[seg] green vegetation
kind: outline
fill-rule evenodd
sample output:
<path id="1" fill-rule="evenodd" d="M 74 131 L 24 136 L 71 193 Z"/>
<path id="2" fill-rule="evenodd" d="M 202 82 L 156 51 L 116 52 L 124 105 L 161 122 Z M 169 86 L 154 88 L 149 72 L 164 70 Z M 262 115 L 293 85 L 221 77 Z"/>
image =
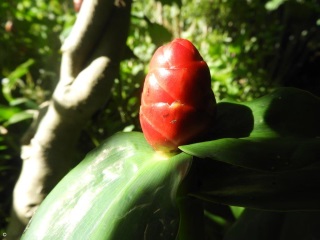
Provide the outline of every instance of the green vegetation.
<path id="1" fill-rule="evenodd" d="M 79 143 L 79 152 L 81 156 L 94 147 L 100 145 L 101 141 L 119 131 L 140 131 L 138 116 L 142 84 L 148 67 L 148 63 L 155 49 L 162 44 L 176 37 L 186 38 L 192 41 L 208 64 L 212 75 L 212 86 L 218 102 L 225 98 L 230 98 L 241 102 L 251 100 L 264 95 L 279 86 L 291 86 L 305 89 L 320 96 L 320 54 L 320 3 L 316 0 L 249 0 L 245 1 L 233 0 L 159 0 L 134 1 L 132 8 L 130 33 L 127 42 L 128 47 L 118 77 L 115 82 L 110 100 L 93 117 L 84 130 Z M 61 60 L 60 49 L 62 42 L 68 34 L 76 18 L 76 14 L 71 2 L 62 2 L 57 0 L 43 1 L 15 0 L 17 1 L 1 1 L 0 6 L 0 74 L 2 89 L 0 96 L 0 234 L 7 224 L 13 185 L 21 166 L 19 155 L 21 142 L 34 116 L 50 97 L 59 78 L 59 69 Z"/>
<path id="2" fill-rule="evenodd" d="M 101 240 L 122 239 L 175 239 L 188 240 L 203 239 L 222 240 L 225 233 L 231 239 L 240 240 L 252 236 L 251 240 L 268 239 L 276 239 L 279 233 L 271 228 L 276 224 L 285 240 L 300 239 L 291 234 L 292 230 L 284 225 L 289 222 L 306 235 L 298 234 L 304 237 L 318 232 L 319 222 L 320 197 L 318 190 L 319 180 L 320 128 L 320 99 L 309 93 L 295 88 L 279 88 L 279 89 L 254 101 L 238 103 L 227 101 L 219 102 L 215 124 L 210 130 L 213 140 L 180 146 L 181 151 L 175 155 L 160 154 L 152 149 L 141 132 L 119 133 L 113 135 L 92 151 L 58 183 L 39 207 L 22 239 L 67 239 L 92 238 Z M 241 218 L 237 219 L 242 208 L 231 208 L 227 205 L 246 207 L 244 216 L 249 225 Z M 275 224 L 272 220 L 278 218 L 279 213 L 286 216 L 282 223 Z M 263 222 L 266 213 L 271 223 Z M 296 222 L 299 217 L 306 218 L 303 222 Z M 295 210 L 295 215 L 288 213 Z"/>

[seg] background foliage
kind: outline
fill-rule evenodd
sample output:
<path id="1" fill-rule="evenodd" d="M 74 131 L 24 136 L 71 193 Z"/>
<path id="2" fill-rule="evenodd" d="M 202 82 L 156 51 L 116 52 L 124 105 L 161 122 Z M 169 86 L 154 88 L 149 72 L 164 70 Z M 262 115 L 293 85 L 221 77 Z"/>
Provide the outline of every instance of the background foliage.
<path id="1" fill-rule="evenodd" d="M 208 64 L 212 75 L 212 86 L 218 101 L 226 97 L 241 101 L 249 100 L 262 96 L 278 86 L 292 86 L 306 89 L 320 96 L 320 67 L 320 3 L 316 0 L 248 0 L 244 1 L 230 0 L 143 0 L 134 2 L 132 11 L 131 26 L 126 57 L 121 64 L 121 70 L 112 91 L 112 98 L 95 115 L 84 131 L 79 144 L 84 153 L 95 146 L 108 136 L 118 131 L 140 130 L 138 115 L 142 85 L 148 67 L 148 63 L 155 49 L 162 44 L 176 37 L 187 38 L 195 44 Z M 76 17 L 71 1 L 45 0 L 30 1 L 26 0 L 14 0 L 0 2 L 0 74 L 2 86 L 0 99 L 0 230 L 6 225 L 13 184 L 20 167 L 19 150 L 22 137 L 40 106 L 48 100 L 59 78 L 60 54 L 59 50 Z"/>

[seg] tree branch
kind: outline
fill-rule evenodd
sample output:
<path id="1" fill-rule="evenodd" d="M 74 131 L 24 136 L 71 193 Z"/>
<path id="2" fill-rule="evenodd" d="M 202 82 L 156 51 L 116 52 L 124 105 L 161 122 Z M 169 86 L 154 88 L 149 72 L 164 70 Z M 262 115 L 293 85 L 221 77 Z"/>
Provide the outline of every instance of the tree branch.
<path id="1" fill-rule="evenodd" d="M 131 0 L 116 5 L 112 1 L 100 0 L 85 0 L 73 29 L 62 48 L 63 52 L 60 79 L 47 109 L 42 118 L 37 120 L 37 124 L 32 125 L 37 128 L 29 132 L 34 132 L 22 146 L 21 155 L 23 162 L 22 170 L 14 190 L 11 220 L 7 230 L 7 239 L 19 239 L 25 226 L 41 202 L 58 182 L 75 164 L 74 154 L 75 147 L 82 129 L 91 117 L 108 99 L 114 79 L 118 73 L 121 56 L 124 49 L 129 27 Z"/>

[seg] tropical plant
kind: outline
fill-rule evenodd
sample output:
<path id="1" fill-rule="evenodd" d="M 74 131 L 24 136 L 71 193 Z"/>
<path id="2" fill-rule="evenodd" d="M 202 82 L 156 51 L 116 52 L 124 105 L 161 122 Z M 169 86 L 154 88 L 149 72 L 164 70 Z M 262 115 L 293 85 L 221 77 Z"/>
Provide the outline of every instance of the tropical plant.
<path id="1" fill-rule="evenodd" d="M 294 224 L 302 233 L 297 236 L 316 236 L 319 225 L 319 213 L 309 211 L 319 211 L 319 171 L 320 99 L 307 92 L 291 88 L 283 88 L 261 98 L 249 102 L 239 103 L 224 101 L 218 103 L 216 119 L 210 128 L 211 140 L 178 147 L 181 152 L 173 156 L 160 154 L 153 150 L 145 140 L 141 132 L 119 133 L 111 137 L 91 153 L 60 182 L 44 201 L 32 219 L 22 239 L 76 239 L 81 238 L 88 239 L 221 239 L 225 235 L 227 239 L 268 239 L 283 236 L 283 239 L 300 239 L 293 236 L 290 229 L 284 224 Z M 228 205 L 248 208 L 237 222 Z M 282 221 L 283 226 L 274 232 L 275 225 Z M 303 217 L 307 222 L 296 221 Z M 293 215 L 290 211 L 297 211 Z M 312 225 L 311 231 L 308 224 Z"/>
<path id="2" fill-rule="evenodd" d="M 4 229 L 9 219 L 9 209 L 13 184 L 21 167 L 20 157 L 24 158 L 28 156 L 33 159 L 42 154 L 27 154 L 33 136 L 47 136 L 58 137 L 54 143 L 59 143 L 64 147 L 57 150 L 56 145 L 39 138 L 50 149 L 44 149 L 44 153 L 51 152 L 52 159 L 69 159 L 72 165 L 62 164 L 56 179 L 48 184 L 43 193 L 37 200 L 28 205 L 28 209 L 35 209 L 64 174 L 68 167 L 72 168 L 90 150 L 101 145 L 104 140 L 117 132 L 140 131 L 141 127 L 138 119 L 141 92 L 149 61 L 156 48 L 174 38 L 181 37 L 191 40 L 198 48 L 210 68 L 212 84 L 219 108 L 229 110 L 224 114 L 242 121 L 230 123 L 229 127 L 213 133 L 214 139 L 229 137 L 242 137 L 249 127 L 244 122 L 248 121 L 245 108 L 233 108 L 234 104 L 240 104 L 230 100 L 243 101 L 252 100 L 271 92 L 277 85 L 294 86 L 308 90 L 319 95 L 318 67 L 319 35 L 319 4 L 317 0 L 291 1 L 274 0 L 266 1 L 251 0 L 243 3 L 233 0 L 195 1 L 166 0 L 156 1 L 150 0 L 134 1 L 131 10 L 131 20 L 126 47 L 123 40 L 116 41 L 118 34 L 123 34 L 128 27 L 118 28 L 109 35 L 112 40 L 106 38 L 100 41 L 107 46 L 111 44 L 117 52 L 116 57 L 108 55 L 118 68 L 114 68 L 108 78 L 112 83 L 105 88 L 100 88 L 102 94 L 92 93 L 91 100 L 98 96 L 104 99 L 96 107 L 80 108 L 65 105 L 68 101 L 64 97 L 62 84 L 53 92 L 58 82 L 61 57 L 71 60 L 72 66 L 61 65 L 64 74 L 66 69 L 71 69 L 73 82 L 81 83 L 85 81 L 75 81 L 83 70 L 90 70 L 96 56 L 99 39 L 106 30 L 102 25 L 111 19 L 106 12 L 93 19 L 98 22 L 97 29 L 84 27 L 84 35 L 76 36 L 77 30 L 82 31 L 79 25 L 74 31 L 72 26 L 76 18 L 88 24 L 92 16 L 84 13 L 90 8 L 88 4 L 76 15 L 71 2 L 61 2 L 57 0 L 43 1 L 16 0 L 0 2 L 1 45 L 0 58 L 0 72 L 2 80 L 2 90 L 0 96 L 0 134 L 0 153 L 2 157 L 0 163 L 0 217 L 1 221 L 0 232 L 9 233 Z M 207 208 L 205 214 L 206 231 L 220 238 L 236 219 L 233 215 L 239 209 L 227 206 L 222 209 L 214 205 L 205 204 Z M 288 215 L 283 213 L 277 215 L 245 210 L 248 214 L 236 221 L 235 228 L 241 229 L 251 216 L 261 215 L 261 222 L 275 220 L 276 224 Z M 60 104 L 65 111 L 59 112 L 58 118 L 53 118 L 48 115 L 45 119 L 70 119 L 61 125 L 70 127 L 57 128 L 54 121 L 45 122 L 39 129 L 40 120 L 46 115 L 46 111 Z M 60 52 L 60 45 L 66 41 L 68 35 L 73 41 L 79 37 L 87 41 L 77 41 L 71 48 L 63 48 Z M 13 231 L 18 232 L 23 230 L 26 223 L 31 216 L 32 212 L 24 219 L 22 225 L 13 224 Z M 74 120 L 79 118 L 74 108 L 88 113 L 81 124 L 77 124 Z M 82 90 L 92 88 L 88 85 L 79 85 L 74 94 L 75 99 L 82 96 Z M 302 132 L 310 125 L 305 123 L 297 128 Z M 186 154 L 193 155 L 193 167 L 198 156 L 184 150 Z M 317 215 L 304 214 L 304 218 L 316 219 Z M 30 181 L 30 171 L 22 182 Z M 73 137 L 67 144 L 62 144 L 67 137 Z M 61 74 L 61 83 L 66 81 L 66 75 Z M 221 104 L 224 98 L 229 99 L 229 104 Z M 120 6 L 127 1 L 115 1 Z M 137 134 L 135 139 L 140 142 L 141 135 Z M 235 125 L 243 126 L 242 133 Z M 265 109 L 267 104 L 261 104 L 261 109 Z M 250 147 L 260 145 L 253 142 Z M 311 154 L 317 152 L 310 147 Z M 89 98 L 81 102 L 87 104 Z M 29 199 L 22 196 L 17 199 Z M 307 114 L 306 118 L 314 117 Z M 93 29 L 96 35 L 91 35 Z M 70 154 L 70 158 L 63 153 Z M 142 140 L 141 145 L 146 146 Z"/>

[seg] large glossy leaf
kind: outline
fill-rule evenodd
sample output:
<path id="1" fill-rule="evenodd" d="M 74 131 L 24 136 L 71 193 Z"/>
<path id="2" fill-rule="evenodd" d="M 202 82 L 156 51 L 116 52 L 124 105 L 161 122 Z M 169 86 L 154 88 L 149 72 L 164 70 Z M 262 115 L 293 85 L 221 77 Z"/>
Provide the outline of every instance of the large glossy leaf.
<path id="1" fill-rule="evenodd" d="M 176 204 L 176 192 L 180 182 L 188 170 L 191 160 L 189 155 L 182 153 L 170 158 L 157 155 L 146 142 L 142 133 L 119 133 L 110 138 L 98 148 L 92 152 L 59 183 L 43 202 L 35 214 L 22 239 L 100 239 L 175 239 L 179 221 L 179 215 Z"/>
<path id="2" fill-rule="evenodd" d="M 223 101 L 217 104 L 217 115 L 216 119 L 213 123 L 211 138 L 217 139 L 221 138 L 260 137 L 315 137 L 320 136 L 320 99 L 308 92 L 293 88 L 279 88 L 276 91 L 258 99 L 248 102 L 240 103 L 229 101 Z"/>
<path id="3" fill-rule="evenodd" d="M 314 164 L 320 163 L 320 138 L 293 138 L 289 137 L 277 138 L 260 138 L 248 137 L 246 138 L 226 138 L 200 143 L 180 147 L 180 149 L 189 154 L 201 158 L 208 158 L 230 164 L 235 166 L 266 172 L 281 172 L 298 170 L 312 166 Z"/>
<path id="4" fill-rule="evenodd" d="M 230 205 L 273 210 L 320 210 L 319 178 L 320 164 L 320 99 L 307 92 L 291 88 L 284 88 L 262 98 L 251 102 L 241 104 L 222 102 L 217 112 L 217 125 L 221 128 L 213 130 L 216 140 L 179 147 L 183 151 L 200 159 L 194 161 L 192 174 L 190 178 L 195 178 L 190 182 L 198 182 L 192 186 L 192 195 L 211 201 Z"/>
<path id="5" fill-rule="evenodd" d="M 320 98 L 306 91 L 294 88 L 280 88 L 270 94 L 251 102 L 244 103 L 247 107 L 251 108 L 254 116 L 254 129 L 249 135 L 253 137 L 267 137 L 271 136 L 271 132 L 273 132 L 275 136 L 282 137 L 320 137 Z"/>
<path id="6" fill-rule="evenodd" d="M 190 194 L 196 197 L 209 201 L 230 205 L 261 209 L 290 211 L 291 210 L 320 210 L 320 196 L 319 191 L 320 179 L 319 175 L 320 169 L 320 160 L 316 161 L 303 167 L 289 170 L 277 171 L 263 171 L 240 167 L 223 162 L 219 162 L 209 158 L 202 159 L 194 159 L 192 170 L 189 175 L 189 183 L 197 183 L 190 186 Z M 259 162 L 259 156 L 248 156 L 248 158 L 255 158 Z"/>

